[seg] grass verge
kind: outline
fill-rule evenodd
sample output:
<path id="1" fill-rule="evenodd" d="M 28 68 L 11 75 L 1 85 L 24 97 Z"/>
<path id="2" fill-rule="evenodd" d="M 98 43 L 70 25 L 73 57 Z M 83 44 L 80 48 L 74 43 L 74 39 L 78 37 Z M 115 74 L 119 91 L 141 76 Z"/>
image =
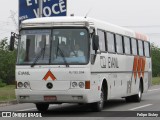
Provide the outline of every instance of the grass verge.
<path id="1" fill-rule="evenodd" d="M 160 85 L 160 77 L 153 77 L 152 80 L 152 85 Z"/>
<path id="2" fill-rule="evenodd" d="M 15 94 L 15 85 L 8 85 L 4 87 L 0 87 L 0 102 L 5 101 L 10 101 L 16 99 Z"/>

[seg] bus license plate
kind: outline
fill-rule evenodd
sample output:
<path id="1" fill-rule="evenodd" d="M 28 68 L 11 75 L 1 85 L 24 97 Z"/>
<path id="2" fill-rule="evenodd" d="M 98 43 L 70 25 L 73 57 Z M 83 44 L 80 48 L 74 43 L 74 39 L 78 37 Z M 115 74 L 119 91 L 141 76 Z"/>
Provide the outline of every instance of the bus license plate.
<path id="1" fill-rule="evenodd" d="M 57 99 L 57 97 L 55 96 L 44 96 L 44 101 L 48 101 L 46 102 L 51 101 L 56 101 Z"/>

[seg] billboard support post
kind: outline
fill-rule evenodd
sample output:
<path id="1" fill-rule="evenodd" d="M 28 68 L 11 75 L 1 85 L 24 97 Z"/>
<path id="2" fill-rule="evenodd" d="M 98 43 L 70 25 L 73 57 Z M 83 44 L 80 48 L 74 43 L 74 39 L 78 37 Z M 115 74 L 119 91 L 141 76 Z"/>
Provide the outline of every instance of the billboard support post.
<path id="1" fill-rule="evenodd" d="M 39 18 L 43 17 L 43 0 L 38 0 L 39 10 Z"/>

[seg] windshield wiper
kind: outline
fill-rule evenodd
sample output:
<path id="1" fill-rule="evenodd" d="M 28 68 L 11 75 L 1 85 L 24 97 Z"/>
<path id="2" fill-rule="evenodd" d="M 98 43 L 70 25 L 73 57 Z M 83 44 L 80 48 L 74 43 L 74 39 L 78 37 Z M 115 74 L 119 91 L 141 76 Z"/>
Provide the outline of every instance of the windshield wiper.
<path id="1" fill-rule="evenodd" d="M 40 59 L 41 55 L 42 57 L 42 54 L 44 59 L 45 49 L 45 45 L 44 48 L 42 48 L 40 52 L 36 57 L 34 61 L 31 65 L 31 67 L 34 67 L 39 59 Z"/>
<path id="2" fill-rule="evenodd" d="M 60 48 L 58 43 L 56 55 L 57 58 L 58 50 L 63 59 L 66 66 L 67 67 L 69 67 L 69 65 L 66 60 L 64 54 L 62 50 Z"/>

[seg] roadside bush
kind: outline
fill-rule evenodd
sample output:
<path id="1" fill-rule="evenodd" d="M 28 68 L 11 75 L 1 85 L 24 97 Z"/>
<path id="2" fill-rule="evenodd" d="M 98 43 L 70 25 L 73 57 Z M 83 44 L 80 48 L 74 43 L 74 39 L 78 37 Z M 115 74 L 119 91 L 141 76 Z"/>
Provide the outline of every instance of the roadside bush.
<path id="1" fill-rule="evenodd" d="M 0 78 L 0 87 L 5 87 L 6 86 L 6 82 L 5 84 Z"/>
<path id="2" fill-rule="evenodd" d="M 152 73 L 153 77 L 155 77 L 160 76 L 160 48 L 153 43 L 151 45 L 151 50 L 152 64 Z"/>
<path id="3" fill-rule="evenodd" d="M 0 40 L 0 75 L 1 83 L 2 87 L 4 84 L 2 83 L 10 84 L 14 84 L 15 76 L 15 71 L 16 55 L 16 51 L 9 51 L 8 46 L 7 38 L 3 38 L 5 39 Z"/>

